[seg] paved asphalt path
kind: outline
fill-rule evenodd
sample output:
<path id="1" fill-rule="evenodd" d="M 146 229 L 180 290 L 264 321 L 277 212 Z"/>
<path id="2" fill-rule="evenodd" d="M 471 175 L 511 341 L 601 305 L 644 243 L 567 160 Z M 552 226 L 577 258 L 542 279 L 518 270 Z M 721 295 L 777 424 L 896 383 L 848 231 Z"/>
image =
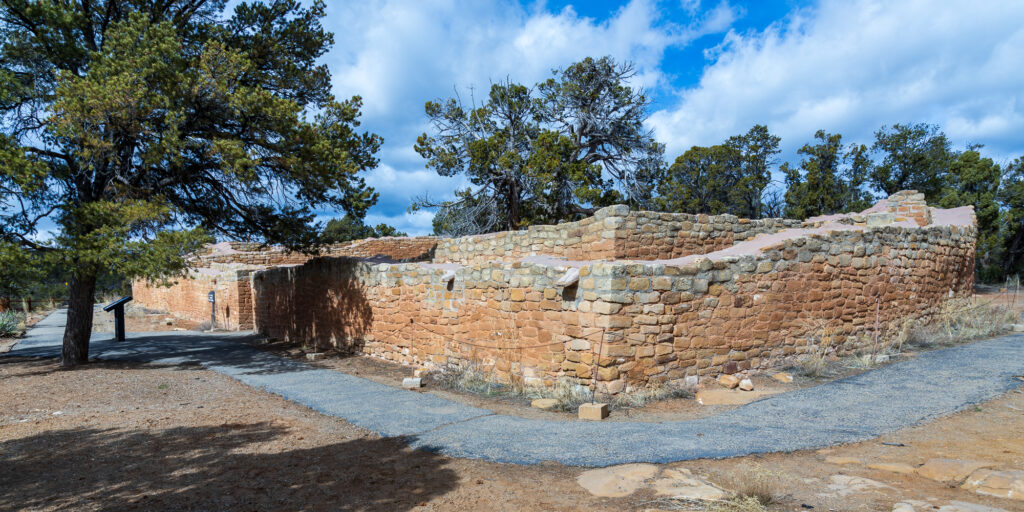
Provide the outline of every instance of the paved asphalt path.
<path id="1" fill-rule="evenodd" d="M 452 456 L 525 464 L 552 461 L 581 466 L 603 466 L 632 462 L 666 462 L 702 458 L 720 458 L 768 452 L 789 451 L 860 441 L 951 413 L 1023 385 L 1016 377 L 1024 374 L 1024 335 L 1012 335 L 962 346 L 923 353 L 913 359 L 821 385 L 773 396 L 714 416 L 684 421 L 662 422 L 614 422 L 544 421 L 501 415 L 429 395 L 402 390 L 335 371 L 314 368 L 301 362 L 268 354 L 239 341 L 252 334 L 180 332 L 131 334 L 125 343 L 93 339 L 90 350 L 94 358 L 171 364 L 198 363 L 212 370 L 386 436 L 403 436 L 415 448 L 437 451 Z M 59 357 L 65 313 L 59 310 L 40 322 L 7 355 L 14 356 Z"/>

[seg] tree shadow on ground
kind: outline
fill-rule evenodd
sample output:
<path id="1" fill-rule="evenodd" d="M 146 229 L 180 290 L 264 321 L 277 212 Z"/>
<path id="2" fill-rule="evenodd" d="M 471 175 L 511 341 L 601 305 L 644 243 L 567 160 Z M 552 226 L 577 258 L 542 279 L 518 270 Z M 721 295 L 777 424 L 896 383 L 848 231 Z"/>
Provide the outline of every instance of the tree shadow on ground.
<path id="1" fill-rule="evenodd" d="M 268 453 L 281 449 L 275 442 L 297 442 L 294 437 L 281 439 L 288 429 L 265 423 L 173 428 L 157 431 L 133 431 L 81 428 L 51 431 L 0 443 L 0 510 L 46 509 L 145 510 L 185 509 L 190 510 L 300 510 L 397 511 L 412 509 L 424 501 L 444 494 L 457 487 L 458 477 L 441 455 L 409 449 L 403 439 L 354 439 L 333 444 Z"/>

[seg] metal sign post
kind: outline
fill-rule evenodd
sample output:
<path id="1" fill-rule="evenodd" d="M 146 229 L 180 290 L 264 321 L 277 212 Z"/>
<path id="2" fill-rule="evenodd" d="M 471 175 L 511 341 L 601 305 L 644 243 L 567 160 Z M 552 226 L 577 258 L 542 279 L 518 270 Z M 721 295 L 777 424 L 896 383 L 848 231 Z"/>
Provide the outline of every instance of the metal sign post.
<path id="1" fill-rule="evenodd" d="M 109 312 L 113 312 L 115 316 L 115 340 L 120 341 L 125 341 L 125 321 L 124 310 L 126 303 L 132 300 L 132 296 L 126 296 L 109 304 L 103 308 L 104 311 Z"/>
<path id="2" fill-rule="evenodd" d="M 211 305 L 211 322 L 210 331 L 214 330 L 215 326 L 215 291 L 210 291 L 208 295 L 208 300 Z"/>

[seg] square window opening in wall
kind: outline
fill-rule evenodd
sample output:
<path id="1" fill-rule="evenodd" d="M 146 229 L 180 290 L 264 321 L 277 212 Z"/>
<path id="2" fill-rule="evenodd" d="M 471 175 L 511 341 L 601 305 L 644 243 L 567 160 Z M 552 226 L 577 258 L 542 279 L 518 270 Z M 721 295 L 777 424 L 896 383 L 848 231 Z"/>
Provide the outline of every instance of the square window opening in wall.
<path id="1" fill-rule="evenodd" d="M 446 287 L 447 291 L 453 291 L 454 289 L 454 280 L 450 280 L 446 283 Z"/>
<path id="2" fill-rule="evenodd" d="M 570 285 L 563 287 L 561 295 L 563 301 L 576 301 L 578 287 L 576 282 Z"/>

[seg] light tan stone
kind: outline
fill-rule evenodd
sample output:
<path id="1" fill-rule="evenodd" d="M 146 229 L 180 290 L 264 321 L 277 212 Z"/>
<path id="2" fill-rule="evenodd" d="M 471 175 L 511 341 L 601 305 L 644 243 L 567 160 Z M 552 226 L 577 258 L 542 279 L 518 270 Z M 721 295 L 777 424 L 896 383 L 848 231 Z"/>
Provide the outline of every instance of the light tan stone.
<path id="1" fill-rule="evenodd" d="M 793 382 L 793 377 L 791 374 L 784 372 L 779 372 L 781 373 L 776 373 L 772 375 L 773 379 L 779 382 L 785 383 L 789 383 Z"/>
<path id="2" fill-rule="evenodd" d="M 832 494 L 841 497 L 845 497 L 851 494 L 862 494 L 887 489 L 893 489 L 892 487 L 877 481 L 861 477 L 846 475 L 831 475 L 828 487 Z"/>
<path id="3" fill-rule="evenodd" d="M 1006 509 L 991 507 L 983 505 L 960 501 L 953 501 L 948 504 L 942 506 L 937 509 L 937 512 L 1008 512 Z"/>
<path id="4" fill-rule="evenodd" d="M 842 456 L 829 456 L 825 458 L 825 462 L 831 464 L 840 465 L 861 464 L 861 460 L 859 458 Z"/>
<path id="5" fill-rule="evenodd" d="M 718 379 L 719 384 L 729 389 L 733 389 L 737 387 L 740 383 L 740 379 L 733 375 L 721 375 Z"/>
<path id="6" fill-rule="evenodd" d="M 881 462 L 879 463 L 872 463 L 867 465 L 868 468 L 873 469 L 898 473 L 903 474 L 912 474 L 916 472 L 916 468 L 910 465 L 901 463 L 895 463 Z"/>
<path id="7" fill-rule="evenodd" d="M 735 390 L 719 389 L 702 389 L 697 392 L 695 397 L 699 404 L 708 406 L 713 405 L 741 405 L 752 402 L 771 395 L 779 393 L 779 391 L 773 390 L 758 390 L 747 392 L 740 392 Z"/>
<path id="8" fill-rule="evenodd" d="M 951 459 L 936 458 L 928 460 L 924 465 L 916 469 L 917 474 L 926 478 L 946 483 L 959 483 L 963 481 L 972 473 L 978 469 L 991 467 L 995 464 L 988 462 L 971 460 Z"/>
<path id="9" fill-rule="evenodd" d="M 753 391 L 754 387 L 753 383 L 750 379 L 746 378 L 740 381 L 738 388 L 743 391 Z"/>
<path id="10" fill-rule="evenodd" d="M 718 500 L 723 498 L 727 495 L 725 491 L 693 475 L 688 469 L 667 469 L 662 473 L 662 477 L 652 483 L 652 488 L 658 496 L 668 496 L 679 499 L 702 500 Z"/>
<path id="11" fill-rule="evenodd" d="M 641 463 L 637 464 L 628 464 L 585 471 L 577 477 L 577 483 L 594 496 L 605 497 L 621 497 L 628 496 L 642 487 L 645 481 L 655 476 L 658 471 L 657 465 Z"/>
<path id="12" fill-rule="evenodd" d="M 585 403 L 579 406 L 578 417 L 584 420 L 602 420 L 609 416 L 608 404 L 602 403 Z"/>
<path id="13" fill-rule="evenodd" d="M 531 407 L 543 410 L 550 410 L 554 408 L 558 405 L 558 400 L 549 398 L 543 398 L 539 399 L 534 399 L 531 403 Z"/>
<path id="14" fill-rule="evenodd" d="M 1015 470 L 1003 471 L 997 471 L 983 468 L 975 471 L 968 477 L 962 487 L 976 492 L 980 494 L 1024 501 L 1024 471 Z"/>

